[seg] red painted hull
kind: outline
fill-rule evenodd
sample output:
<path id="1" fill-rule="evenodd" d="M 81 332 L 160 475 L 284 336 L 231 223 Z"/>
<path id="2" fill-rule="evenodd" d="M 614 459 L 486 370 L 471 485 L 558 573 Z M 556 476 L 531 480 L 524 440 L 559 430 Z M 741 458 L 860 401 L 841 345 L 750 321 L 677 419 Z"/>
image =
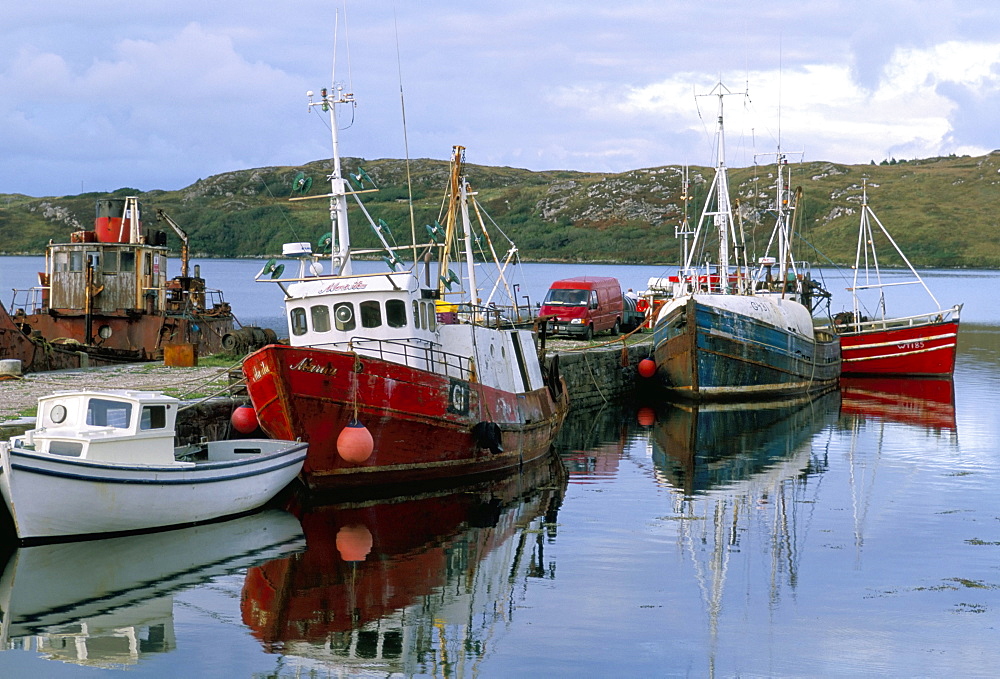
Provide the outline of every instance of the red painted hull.
<path id="1" fill-rule="evenodd" d="M 563 387 L 555 399 L 547 388 L 519 395 L 354 353 L 270 344 L 247 358 L 243 365 L 249 394 L 262 428 L 274 438 L 301 438 L 311 443 L 302 475 L 310 489 L 349 489 L 446 480 L 508 470 L 545 454 L 564 419 L 569 403 Z M 362 463 L 347 462 L 337 451 L 337 438 L 355 414 L 373 436 L 374 446 L 371 456 Z M 502 451 L 493 452 L 473 435 L 473 427 L 480 422 L 495 422 L 501 430 Z"/>
<path id="2" fill-rule="evenodd" d="M 876 329 L 855 333 L 840 333 L 842 356 L 842 374 L 865 375 L 950 375 L 954 372 L 957 336 L 959 323 L 955 321 L 942 322 L 886 329 Z"/>
<path id="3" fill-rule="evenodd" d="M 222 352 L 222 337 L 233 330 L 233 320 L 230 314 L 214 315 L 190 314 L 186 316 L 170 314 L 94 314 L 91 320 L 92 328 L 105 326 L 111 330 L 110 337 L 95 345 L 86 343 L 86 317 L 81 314 L 62 313 L 55 315 L 45 313 L 11 316 L 0 303 L 0 359 L 19 359 L 24 373 L 91 366 L 114 365 L 129 362 L 159 360 L 164 346 L 190 343 L 197 344 L 199 353 L 205 355 Z M 34 340 L 24 333 L 22 327 L 36 336 Z"/>
<path id="4" fill-rule="evenodd" d="M 4 306 L 0 302 L 0 359 L 13 359 L 21 361 L 23 373 L 39 372 L 51 370 L 74 369 L 86 366 L 114 365 L 138 359 L 132 353 L 108 349 L 97 349 L 76 344 L 51 344 L 42 337 L 32 339 L 22 331 L 8 313 Z"/>
<path id="5" fill-rule="evenodd" d="M 446 588 L 463 589 L 473 582 L 480 564 L 538 517 L 551 514 L 565 491 L 565 475 L 560 461 L 553 455 L 522 471 L 494 482 L 462 487 L 461 491 L 402 498 L 376 503 L 339 504 L 308 509 L 292 508 L 301 521 L 308 548 L 304 553 L 274 560 L 248 569 L 241 598 L 243 620 L 268 651 L 289 651 L 282 644 L 301 642 L 323 645 L 340 634 L 375 623 L 392 627 L 392 615 L 436 595 Z M 514 563 L 503 568 L 508 573 Z"/>
<path id="6" fill-rule="evenodd" d="M 846 377 L 841 379 L 841 412 L 864 417 L 874 417 L 903 424 L 918 425 L 930 429 L 956 430 L 954 387 L 950 378 L 891 378 L 869 377 Z"/>

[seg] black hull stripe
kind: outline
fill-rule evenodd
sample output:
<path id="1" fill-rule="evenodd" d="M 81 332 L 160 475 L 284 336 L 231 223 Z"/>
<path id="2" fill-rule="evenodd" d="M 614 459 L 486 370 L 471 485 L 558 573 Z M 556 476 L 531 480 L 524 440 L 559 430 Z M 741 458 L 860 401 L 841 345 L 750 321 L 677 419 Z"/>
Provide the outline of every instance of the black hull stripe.
<path id="1" fill-rule="evenodd" d="M 279 464 L 260 469 L 252 470 L 220 476 L 207 476 L 199 472 L 195 478 L 159 479 L 152 479 L 102 476 L 54 469 L 44 469 L 12 462 L 12 469 L 21 472 L 66 479 L 124 485 L 187 485 L 207 483 L 214 483 L 264 475 L 293 465 L 302 464 L 306 455 L 301 454 Z M 154 473 L 165 473 L 174 474 L 198 471 L 196 467 L 176 470 L 167 470 L 157 469 Z M 256 463 L 247 461 L 243 466 Z M 69 468 L 73 465 L 63 465 Z"/>

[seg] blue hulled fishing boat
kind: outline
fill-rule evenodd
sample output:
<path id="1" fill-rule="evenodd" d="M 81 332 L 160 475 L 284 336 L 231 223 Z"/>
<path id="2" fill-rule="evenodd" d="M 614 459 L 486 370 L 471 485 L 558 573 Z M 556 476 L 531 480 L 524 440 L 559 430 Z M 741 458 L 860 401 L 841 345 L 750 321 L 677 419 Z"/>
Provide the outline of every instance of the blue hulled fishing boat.
<path id="1" fill-rule="evenodd" d="M 825 294 L 803 269 L 792 261 L 790 244 L 794 204 L 786 183 L 787 162 L 779 150 L 775 208 L 777 218 L 768 249 L 777 248 L 778 257 L 762 257 L 756 272 L 748 265 L 742 228 L 734 218 L 729 192 L 724 145 L 723 97 L 731 93 L 720 83 L 710 94 L 718 97 L 717 142 L 718 153 L 715 175 L 696 229 L 680 231 L 685 236 L 682 261 L 671 298 L 659 308 L 654 321 L 654 356 L 658 378 L 672 397 L 693 401 L 746 400 L 817 393 L 835 388 L 840 372 L 840 345 L 835 335 L 814 330 L 811 304 Z M 697 265 L 712 230 L 718 237 L 718 258 L 716 264 Z"/>

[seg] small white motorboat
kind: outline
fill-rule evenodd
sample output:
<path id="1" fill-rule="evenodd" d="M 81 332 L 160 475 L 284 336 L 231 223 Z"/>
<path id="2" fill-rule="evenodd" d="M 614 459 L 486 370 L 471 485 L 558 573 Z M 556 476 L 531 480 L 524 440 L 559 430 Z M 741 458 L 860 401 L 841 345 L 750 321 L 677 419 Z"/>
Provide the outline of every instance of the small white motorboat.
<path id="1" fill-rule="evenodd" d="M 306 456 L 307 444 L 299 441 L 252 439 L 207 442 L 174 448 L 174 429 L 180 401 L 157 392 L 122 390 L 57 392 L 39 399 L 36 428 L 0 444 L 0 490 L 13 519 L 18 537 L 23 540 L 111 534 L 192 524 L 250 511 L 268 502 L 298 475 Z"/>

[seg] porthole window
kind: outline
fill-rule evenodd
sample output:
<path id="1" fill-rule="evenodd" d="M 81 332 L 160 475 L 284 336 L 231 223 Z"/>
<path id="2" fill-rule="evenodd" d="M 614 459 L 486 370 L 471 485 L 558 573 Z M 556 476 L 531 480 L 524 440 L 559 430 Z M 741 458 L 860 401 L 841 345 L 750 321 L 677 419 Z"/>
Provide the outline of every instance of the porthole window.
<path id="1" fill-rule="evenodd" d="M 65 421 L 67 414 L 67 410 L 65 406 L 61 404 L 57 404 L 51 409 L 49 417 L 52 423 L 56 424 L 60 424 Z"/>
<path id="2" fill-rule="evenodd" d="M 381 304 L 377 301 L 365 301 L 359 305 L 362 327 L 367 328 L 374 328 L 382 326 Z"/>
<path id="3" fill-rule="evenodd" d="M 291 310 L 290 315 L 290 324 L 292 333 L 297 336 L 301 336 L 307 332 L 306 313 L 304 308 L 300 307 L 296 307 Z"/>
<path id="4" fill-rule="evenodd" d="M 312 327 L 314 332 L 328 332 L 331 328 L 329 307 L 325 305 L 315 305 L 310 308 Z"/>
<path id="5" fill-rule="evenodd" d="M 406 314 L 405 302 L 397 299 L 393 299 L 386 302 L 386 319 L 387 325 L 393 328 L 398 328 L 405 327 L 407 323 Z"/>
<path id="6" fill-rule="evenodd" d="M 343 302 L 335 305 L 334 310 L 335 326 L 338 331 L 349 331 L 354 330 L 356 326 L 353 305 L 348 302 Z"/>

